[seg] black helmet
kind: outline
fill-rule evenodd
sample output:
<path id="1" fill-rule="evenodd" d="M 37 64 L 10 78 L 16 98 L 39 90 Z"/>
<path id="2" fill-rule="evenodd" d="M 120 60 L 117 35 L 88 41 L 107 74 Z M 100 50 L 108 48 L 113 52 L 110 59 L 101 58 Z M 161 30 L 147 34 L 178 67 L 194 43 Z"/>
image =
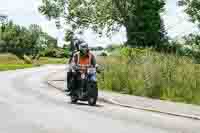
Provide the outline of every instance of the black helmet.
<path id="1" fill-rule="evenodd" d="M 87 54 L 89 47 L 88 49 L 88 44 L 86 42 L 82 42 L 79 46 L 79 49 L 82 54 Z"/>
<path id="2" fill-rule="evenodd" d="M 80 49 L 80 45 L 84 43 L 85 43 L 84 40 L 78 38 L 74 38 L 73 40 L 75 48 L 78 50 Z"/>
<path id="3" fill-rule="evenodd" d="M 79 46 L 80 49 L 88 49 L 88 44 L 86 42 L 82 42 Z"/>

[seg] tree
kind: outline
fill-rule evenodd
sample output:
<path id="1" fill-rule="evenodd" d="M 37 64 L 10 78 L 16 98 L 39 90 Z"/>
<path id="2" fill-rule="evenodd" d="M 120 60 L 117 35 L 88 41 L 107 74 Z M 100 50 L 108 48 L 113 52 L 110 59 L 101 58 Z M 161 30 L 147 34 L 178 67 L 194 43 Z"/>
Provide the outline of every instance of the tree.
<path id="1" fill-rule="evenodd" d="M 191 45 L 189 46 L 196 45 L 200 46 L 200 35 L 190 34 L 188 35 L 183 37 L 183 38 L 185 41 L 185 45 Z"/>
<path id="2" fill-rule="evenodd" d="M 74 32 L 70 31 L 72 30 L 67 30 L 65 33 L 65 42 L 67 42 L 69 46 L 69 50 L 71 51 L 75 50 L 74 41 L 73 43 L 74 39 L 73 41 L 75 35 Z"/>
<path id="3" fill-rule="evenodd" d="M 9 23 L 5 25 L 5 29 L 1 36 L 1 38 L 4 42 L 4 45 L 1 46 L 4 53 L 5 52 L 9 52 L 14 54 L 19 57 L 19 58 L 24 59 L 24 55 L 33 55 L 33 51 L 35 47 L 34 45 L 36 45 L 35 39 L 32 32 L 28 32 L 30 31 L 24 27 L 18 26 L 20 25 L 15 25 L 11 20 Z"/>
<path id="4" fill-rule="evenodd" d="M 200 4 L 199 0 L 180 0 L 178 4 L 180 5 L 178 6 L 182 6 L 185 7 L 185 12 L 189 15 L 190 19 L 190 21 L 198 25 L 199 29 L 200 29 Z M 184 37 L 185 43 L 187 45 L 189 45 L 193 47 L 193 50 L 196 50 L 193 55 L 193 56 L 199 60 L 200 59 L 199 54 L 200 56 L 200 35 L 190 34 L 189 35 Z"/>
<path id="5" fill-rule="evenodd" d="M 198 25 L 200 29 L 200 4 L 199 0 L 180 0 L 179 2 L 179 6 L 183 6 L 185 7 L 185 11 L 190 17 L 190 21 L 194 22 L 194 23 L 198 24 Z"/>
<path id="6" fill-rule="evenodd" d="M 0 15 L 0 22 L 5 22 L 6 21 L 8 16 L 1 14 Z"/>
<path id="7" fill-rule="evenodd" d="M 94 51 L 99 51 L 104 50 L 104 48 L 100 46 L 95 47 L 89 48 Z"/>
<path id="8" fill-rule="evenodd" d="M 29 35 L 30 39 L 30 43 L 29 46 L 30 44 L 29 54 L 33 56 L 31 57 L 34 59 L 39 56 L 42 46 L 41 41 L 41 37 L 40 39 L 42 32 L 42 30 L 40 26 L 35 24 L 33 24 L 29 26 L 29 33 L 30 31 Z M 27 43 L 26 45 L 28 45 Z M 28 36 L 28 33 L 27 34 Z"/>
<path id="9" fill-rule="evenodd" d="M 39 7 L 39 11 L 50 19 L 59 19 L 59 17 L 65 18 L 67 24 L 71 26 L 73 30 L 91 28 L 98 33 L 102 35 L 102 31 L 107 31 L 107 35 L 111 35 L 110 33 L 114 32 L 119 30 L 122 26 L 126 28 L 128 40 L 126 44 L 133 46 L 137 45 L 142 46 L 151 46 L 157 45 L 161 43 L 161 33 L 160 35 L 161 21 L 160 14 L 163 10 L 165 4 L 164 0 L 67 0 L 69 1 L 63 0 L 55 0 L 57 1 L 49 0 L 43 0 L 43 5 Z"/>
<path id="10" fill-rule="evenodd" d="M 57 39 L 55 39 L 55 38 L 51 36 L 46 33 L 43 32 L 41 36 L 42 46 L 44 48 L 58 48 Z"/>
<path id="11" fill-rule="evenodd" d="M 1 41 L 1 37 L 2 31 L 3 33 L 5 29 L 5 25 L 7 22 L 7 16 L 2 14 L 0 14 L 0 39 Z"/>
<path id="12" fill-rule="evenodd" d="M 51 47 L 56 48 L 57 48 L 57 40 L 54 38 L 43 32 L 40 26 L 34 24 L 32 25 L 28 28 L 14 24 L 12 21 L 10 21 L 4 25 L 4 32 L 1 32 L 0 41 L 0 51 L 3 52 L 7 52 L 15 54 L 15 55 L 29 63 L 31 62 L 31 60 L 39 59 L 40 56 L 42 52 L 46 49 Z"/>

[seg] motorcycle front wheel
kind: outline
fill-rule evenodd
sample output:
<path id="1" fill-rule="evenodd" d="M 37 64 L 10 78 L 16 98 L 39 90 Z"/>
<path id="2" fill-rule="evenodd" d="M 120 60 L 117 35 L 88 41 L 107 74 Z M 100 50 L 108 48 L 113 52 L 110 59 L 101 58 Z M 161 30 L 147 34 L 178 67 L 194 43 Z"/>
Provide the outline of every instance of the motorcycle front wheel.
<path id="1" fill-rule="evenodd" d="M 98 98 L 98 92 L 97 83 L 95 82 L 88 82 L 87 88 L 88 90 L 88 104 L 92 106 L 95 106 Z"/>

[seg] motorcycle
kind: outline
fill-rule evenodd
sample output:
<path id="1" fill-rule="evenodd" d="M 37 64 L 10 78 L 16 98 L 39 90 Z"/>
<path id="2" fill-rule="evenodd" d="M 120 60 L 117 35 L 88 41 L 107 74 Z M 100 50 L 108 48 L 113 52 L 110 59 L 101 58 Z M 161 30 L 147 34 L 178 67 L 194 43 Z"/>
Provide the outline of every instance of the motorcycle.
<path id="1" fill-rule="evenodd" d="M 98 97 L 98 92 L 97 81 L 93 79 L 92 80 L 92 76 L 98 72 L 100 72 L 100 70 L 97 71 L 98 67 L 99 66 L 93 67 L 85 65 L 76 65 L 73 69 L 73 73 L 74 73 L 73 77 L 71 81 L 72 86 L 71 93 L 70 98 L 71 96 L 71 103 L 77 103 L 78 100 L 83 101 L 88 101 L 88 104 L 92 106 L 96 105 L 96 104 Z"/>

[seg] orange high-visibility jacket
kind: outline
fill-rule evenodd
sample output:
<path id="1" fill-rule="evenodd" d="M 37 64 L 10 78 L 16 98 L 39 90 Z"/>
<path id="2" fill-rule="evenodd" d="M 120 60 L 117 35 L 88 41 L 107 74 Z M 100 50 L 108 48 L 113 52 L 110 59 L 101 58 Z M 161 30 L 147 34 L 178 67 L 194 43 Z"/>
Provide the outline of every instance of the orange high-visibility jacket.
<path id="1" fill-rule="evenodd" d="M 96 61 L 94 55 L 92 53 L 88 52 L 89 53 L 85 56 L 80 56 L 80 52 L 77 52 L 74 56 L 73 62 L 76 64 L 83 65 L 90 65 L 95 66 L 96 65 Z"/>

